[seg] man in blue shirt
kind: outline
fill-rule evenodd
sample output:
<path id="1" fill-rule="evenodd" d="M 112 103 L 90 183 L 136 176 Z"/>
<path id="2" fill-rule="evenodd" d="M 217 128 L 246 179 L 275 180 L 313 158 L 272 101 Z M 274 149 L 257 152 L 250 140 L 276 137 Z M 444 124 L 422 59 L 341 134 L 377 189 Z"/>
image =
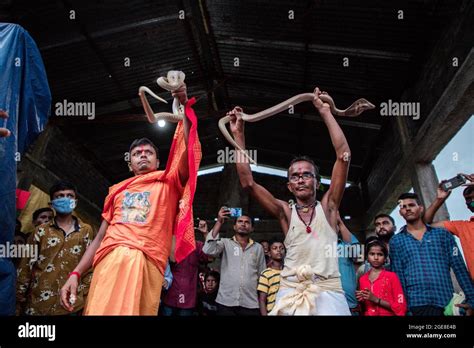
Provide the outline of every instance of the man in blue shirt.
<path id="1" fill-rule="evenodd" d="M 357 283 L 354 262 L 360 255 L 361 252 L 359 242 L 355 236 L 350 232 L 343 222 L 338 211 L 337 218 L 337 226 L 339 231 L 338 236 L 338 259 L 339 271 L 341 275 L 341 281 L 342 285 L 348 305 L 351 311 L 352 315 L 359 315 L 360 309 L 355 293 L 357 288 Z"/>
<path id="2" fill-rule="evenodd" d="M 390 254 L 392 271 L 396 272 L 401 282 L 408 304 L 409 311 L 414 315 L 443 316 L 444 307 L 451 301 L 454 290 L 450 275 L 450 268 L 452 268 L 460 285 L 466 296 L 467 303 L 472 307 L 474 298 L 474 287 L 462 257 L 453 236 L 443 228 L 434 228 L 424 223 L 422 217 L 424 210 L 417 195 L 413 193 L 404 193 L 399 198 L 400 214 L 405 220 L 407 224 L 390 241 Z"/>

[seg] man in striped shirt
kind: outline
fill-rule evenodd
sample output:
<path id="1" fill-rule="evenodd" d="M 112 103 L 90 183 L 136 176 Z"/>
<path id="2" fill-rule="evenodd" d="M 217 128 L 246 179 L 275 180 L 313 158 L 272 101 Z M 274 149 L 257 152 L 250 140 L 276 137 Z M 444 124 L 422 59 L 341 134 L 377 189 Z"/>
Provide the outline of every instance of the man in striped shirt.
<path id="1" fill-rule="evenodd" d="M 285 247 L 282 242 L 274 240 L 275 241 L 270 242 L 269 249 L 269 254 L 270 258 L 269 263 L 269 268 L 266 268 L 260 275 L 257 289 L 258 291 L 259 306 L 261 315 L 266 316 L 273 309 L 280 283 L 280 274 L 283 267 L 283 261 L 285 254 Z"/>
<path id="2" fill-rule="evenodd" d="M 459 250 L 452 235 L 445 228 L 435 228 L 423 222 L 422 217 L 424 210 L 417 195 L 413 193 L 406 193 L 399 196 L 400 213 L 407 223 L 390 241 L 390 254 L 392 269 L 398 275 L 408 302 L 409 311 L 414 315 L 421 316 L 442 316 L 446 306 L 450 302 L 454 291 L 449 269 L 452 268 L 460 285 L 466 296 L 467 304 L 472 307 L 474 296 L 474 287 Z"/>

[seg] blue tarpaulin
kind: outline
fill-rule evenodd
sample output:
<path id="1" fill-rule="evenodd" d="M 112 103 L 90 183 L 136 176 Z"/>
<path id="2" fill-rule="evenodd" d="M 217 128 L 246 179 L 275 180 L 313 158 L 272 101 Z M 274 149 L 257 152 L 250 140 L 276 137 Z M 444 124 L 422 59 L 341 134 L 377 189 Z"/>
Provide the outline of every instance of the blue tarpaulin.
<path id="1" fill-rule="evenodd" d="M 0 23 L 0 109 L 5 110 L 9 116 L 7 120 L 0 119 L 0 126 L 9 129 L 12 134 L 7 138 L 0 138 L 0 244 L 12 243 L 15 229 L 16 211 L 16 200 L 15 196 L 17 161 L 27 148 L 44 128 L 50 114 L 51 96 L 43 63 L 39 50 L 34 41 L 25 29 L 18 25 L 7 23 Z M 16 272 L 11 260 L 0 254 L 0 315 L 13 315 L 15 311 L 15 290 Z"/>

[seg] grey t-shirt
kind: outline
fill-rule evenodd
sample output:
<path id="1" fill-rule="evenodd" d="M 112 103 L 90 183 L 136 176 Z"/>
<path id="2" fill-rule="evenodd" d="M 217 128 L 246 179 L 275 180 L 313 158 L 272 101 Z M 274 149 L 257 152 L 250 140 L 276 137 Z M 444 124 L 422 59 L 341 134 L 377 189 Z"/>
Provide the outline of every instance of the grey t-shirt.
<path id="1" fill-rule="evenodd" d="M 217 303 L 230 307 L 239 306 L 251 309 L 259 308 L 257 290 L 258 278 L 260 274 L 266 267 L 263 248 L 260 244 L 250 240 L 244 251 L 235 238 L 224 238 L 220 239 L 218 234 L 216 238 L 212 238 L 212 233 L 209 233 L 203 248 L 203 252 L 208 255 L 215 257 L 221 255 L 221 274 L 218 294 L 216 300 Z"/>

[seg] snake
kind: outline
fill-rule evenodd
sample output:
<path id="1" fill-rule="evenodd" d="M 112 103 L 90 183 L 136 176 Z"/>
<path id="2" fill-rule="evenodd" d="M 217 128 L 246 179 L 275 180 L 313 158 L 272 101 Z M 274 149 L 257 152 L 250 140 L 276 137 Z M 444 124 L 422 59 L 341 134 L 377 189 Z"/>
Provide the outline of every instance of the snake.
<path id="1" fill-rule="evenodd" d="M 315 97 L 316 89 L 314 93 L 304 93 L 296 95 L 274 106 L 254 114 L 246 114 L 241 112 L 243 120 L 247 122 L 256 122 L 264 119 L 284 111 L 291 107 L 303 102 L 309 101 L 313 101 Z M 337 116 L 354 117 L 359 115 L 363 112 L 370 109 L 374 109 L 375 107 L 372 103 L 365 99 L 361 98 L 352 103 L 348 108 L 342 110 L 336 107 L 335 103 L 332 97 L 324 91 L 318 96 L 322 101 L 329 104 L 332 113 Z M 256 162 L 238 145 L 230 134 L 226 126 L 231 120 L 230 116 L 225 116 L 219 120 L 218 125 L 220 130 L 229 143 L 245 155 L 251 163 L 256 164 Z"/>
<path id="2" fill-rule="evenodd" d="M 6 128 L 0 127 L 0 138 L 5 137 L 9 137 L 11 134 L 11 132 Z M 0 118 L 4 118 L 4 119 L 8 118 L 8 114 L 5 111 L 1 110 L 0 111 Z"/>
<path id="3" fill-rule="evenodd" d="M 145 93 L 147 93 L 156 99 L 167 104 L 168 102 L 154 93 L 147 86 L 139 86 L 139 95 L 146 114 L 147 118 L 150 123 L 155 123 L 161 120 L 170 121 L 168 122 L 176 123 L 184 119 L 184 114 L 183 107 L 180 103 L 177 96 L 175 97 L 172 106 L 172 113 L 166 112 L 154 113 L 146 97 Z M 156 82 L 162 88 L 171 92 L 172 92 L 180 88 L 184 85 L 185 75 L 182 71 L 173 70 L 168 72 L 166 77 L 159 77 Z"/>
<path id="4" fill-rule="evenodd" d="M 156 99 L 167 104 L 167 101 L 157 95 L 145 86 L 139 86 L 139 95 L 147 117 L 150 123 L 155 123 L 162 119 L 169 122 L 176 123 L 184 119 L 184 114 L 183 107 L 180 103 L 177 97 L 173 98 L 172 113 L 166 112 L 154 113 L 146 97 L 145 93 L 147 93 Z M 313 93 L 303 93 L 292 97 L 274 106 L 254 114 L 249 115 L 242 112 L 242 119 L 247 122 L 256 122 L 272 116 L 300 103 L 314 100 L 316 91 Z M 376 108 L 373 104 L 364 98 L 358 99 L 347 108 L 343 110 L 337 108 L 333 99 L 328 93 L 322 92 L 319 97 L 324 102 L 329 104 L 331 112 L 337 116 L 353 117 L 358 115 L 367 110 Z M 160 87 L 171 92 L 176 90 L 184 85 L 185 76 L 184 72 L 175 70 L 168 71 L 167 77 L 159 77 L 156 82 Z M 238 149 L 254 164 L 257 164 L 247 154 L 235 141 L 227 129 L 226 124 L 230 122 L 230 116 L 225 116 L 219 120 L 218 127 L 224 136 L 234 147 Z"/>

